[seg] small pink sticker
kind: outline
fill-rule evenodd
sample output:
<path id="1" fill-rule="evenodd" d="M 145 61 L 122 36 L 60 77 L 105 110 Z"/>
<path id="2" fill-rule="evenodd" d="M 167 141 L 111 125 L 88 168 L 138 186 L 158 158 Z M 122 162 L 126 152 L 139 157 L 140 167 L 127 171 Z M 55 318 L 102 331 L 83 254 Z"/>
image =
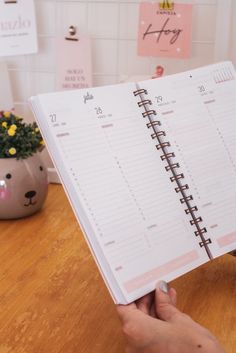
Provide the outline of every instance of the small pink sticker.
<path id="1" fill-rule="evenodd" d="M 142 2 L 140 5 L 138 39 L 138 54 L 142 56 L 174 57 L 179 58 L 188 58 L 190 55 L 191 38 L 192 26 L 192 4 L 174 4 L 173 10 L 161 10 L 158 2 L 153 3 L 147 2 Z"/>
<path id="2" fill-rule="evenodd" d="M 7 200 L 11 198 L 11 193 L 9 189 L 4 188 L 0 188 L 0 200 Z"/>
<path id="3" fill-rule="evenodd" d="M 78 40 L 67 40 L 64 38 L 57 38 L 56 63 L 56 88 L 59 90 L 67 90 L 74 89 L 87 88 L 92 86 L 92 78 L 91 57 L 91 53 L 90 42 L 89 38 L 85 36 L 79 35 Z"/>
<path id="4" fill-rule="evenodd" d="M 156 66 L 155 72 L 153 76 L 152 77 L 153 79 L 156 78 L 162 77 L 164 73 L 164 69 L 161 65 L 157 65 L 159 66 Z"/>

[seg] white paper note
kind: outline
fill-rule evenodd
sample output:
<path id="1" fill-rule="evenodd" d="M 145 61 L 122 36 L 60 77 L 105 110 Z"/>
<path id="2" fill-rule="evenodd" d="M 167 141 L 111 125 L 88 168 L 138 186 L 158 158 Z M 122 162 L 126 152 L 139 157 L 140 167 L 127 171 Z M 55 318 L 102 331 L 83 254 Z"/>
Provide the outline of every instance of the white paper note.
<path id="1" fill-rule="evenodd" d="M 37 52 L 37 37 L 36 24 L 34 2 L 33 0 L 19 0 L 15 3 L 6 3 L 3 1 L 0 2 L 0 56 L 10 56 L 28 54 Z"/>

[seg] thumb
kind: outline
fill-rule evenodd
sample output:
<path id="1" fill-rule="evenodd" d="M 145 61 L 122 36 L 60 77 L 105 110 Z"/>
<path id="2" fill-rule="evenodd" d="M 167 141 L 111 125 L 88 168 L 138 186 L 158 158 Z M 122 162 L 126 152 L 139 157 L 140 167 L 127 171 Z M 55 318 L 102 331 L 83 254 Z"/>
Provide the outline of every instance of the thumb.
<path id="1" fill-rule="evenodd" d="M 160 320 L 155 319 L 138 309 L 135 303 L 127 305 L 117 305 L 117 311 L 119 316 L 122 322 L 123 333 L 125 334 L 126 338 L 131 345 L 135 347 L 139 347 L 140 349 L 136 352 L 141 352 L 141 348 L 142 347 L 148 346 L 158 334 L 162 337 L 162 333 L 165 329 L 165 323 Z"/>
<path id="2" fill-rule="evenodd" d="M 176 301 L 176 293 L 174 289 L 173 288 L 169 289 L 167 283 L 163 281 L 160 281 L 157 285 L 156 291 L 155 294 L 155 306 L 157 317 L 165 321 L 172 321 L 172 319 L 177 315 L 175 314 L 180 314 L 180 311 L 173 305 Z"/>

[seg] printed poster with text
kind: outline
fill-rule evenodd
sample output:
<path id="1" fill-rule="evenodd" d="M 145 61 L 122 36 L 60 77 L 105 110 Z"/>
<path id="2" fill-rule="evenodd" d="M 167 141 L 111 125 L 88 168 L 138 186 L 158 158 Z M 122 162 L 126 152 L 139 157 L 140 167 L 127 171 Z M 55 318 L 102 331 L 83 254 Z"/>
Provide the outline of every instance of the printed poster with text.
<path id="1" fill-rule="evenodd" d="M 140 5 L 138 37 L 138 55 L 145 56 L 165 57 L 182 58 L 190 58 L 190 53 L 192 30 L 192 4 L 174 4 L 173 10 L 166 10 L 160 9 L 159 3 L 142 2 Z"/>
<path id="2" fill-rule="evenodd" d="M 57 38 L 56 61 L 56 88 L 59 90 L 65 90 L 87 88 L 92 86 L 92 75 L 91 52 L 90 40 L 88 36 L 80 35 L 78 40 L 67 40 L 64 38 Z"/>
<path id="3" fill-rule="evenodd" d="M 34 1 L 32 0 L 24 0 L 13 3 L 8 3 L 0 0 L 0 56 L 11 56 L 29 54 L 37 52 L 38 48 L 36 23 Z"/>

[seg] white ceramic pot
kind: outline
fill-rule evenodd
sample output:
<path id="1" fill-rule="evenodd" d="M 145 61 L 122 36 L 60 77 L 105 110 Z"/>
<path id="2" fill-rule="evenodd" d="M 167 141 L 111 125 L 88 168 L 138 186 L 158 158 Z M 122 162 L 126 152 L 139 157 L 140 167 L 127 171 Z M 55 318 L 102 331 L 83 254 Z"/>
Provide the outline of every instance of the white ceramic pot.
<path id="1" fill-rule="evenodd" d="M 47 171 L 38 153 L 35 153 L 34 155 L 28 158 L 19 160 L 12 158 L 0 158 L 0 219 L 13 219 L 20 218 L 31 215 L 38 211 L 42 206 L 47 196 L 48 186 Z"/>

